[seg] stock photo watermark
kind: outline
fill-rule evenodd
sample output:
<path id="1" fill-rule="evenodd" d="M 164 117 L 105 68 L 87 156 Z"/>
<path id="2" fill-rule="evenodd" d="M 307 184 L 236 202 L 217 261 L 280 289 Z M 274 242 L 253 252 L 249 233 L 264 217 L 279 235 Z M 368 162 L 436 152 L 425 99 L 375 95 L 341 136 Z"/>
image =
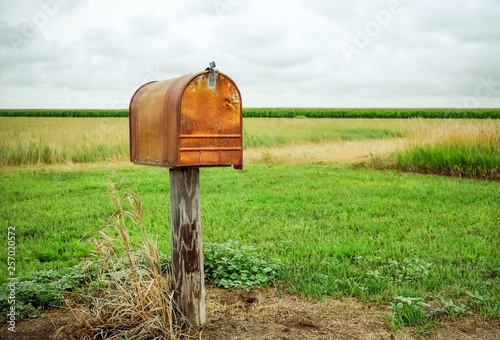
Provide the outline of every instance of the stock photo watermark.
<path id="1" fill-rule="evenodd" d="M 213 2 L 213 6 L 217 14 L 221 20 L 224 20 L 225 16 L 229 13 L 233 12 L 240 6 L 243 1 L 244 0 L 216 0 Z"/>
<path id="2" fill-rule="evenodd" d="M 480 107 L 481 103 L 485 101 L 488 98 L 494 97 L 500 89 L 500 82 L 493 80 L 491 75 L 489 75 L 488 78 L 482 77 L 484 76 L 479 77 L 478 82 L 475 88 L 473 97 L 472 95 L 464 97 L 462 103 L 452 106 L 457 109 L 468 108 L 476 108 Z"/>
<path id="3" fill-rule="evenodd" d="M 133 77 L 127 80 L 132 80 L 131 83 L 136 84 L 144 84 L 151 81 L 156 81 L 166 79 L 169 75 L 165 72 L 161 72 L 159 64 L 153 65 L 147 65 L 144 69 L 144 73 L 138 77 Z M 109 103 L 108 107 L 115 109 L 119 109 L 128 108 L 129 103 L 131 98 L 129 95 L 122 94 L 122 95 L 117 96 Z"/>
<path id="4" fill-rule="evenodd" d="M 388 27 L 396 16 L 403 12 L 404 8 L 399 0 L 390 0 L 385 9 L 371 13 L 371 20 L 365 23 L 364 26 L 355 28 L 353 37 L 351 43 L 343 41 L 339 45 L 340 49 L 348 63 L 352 62 L 354 56 L 360 54 L 361 50 L 369 46 L 372 42 L 375 39 L 382 33 L 383 29 Z"/>
<path id="5" fill-rule="evenodd" d="M 38 36 L 41 30 L 49 24 L 52 19 L 56 17 L 64 6 L 72 0 L 41 0 L 38 4 L 39 10 L 28 16 L 24 16 L 21 20 L 20 31 L 7 33 L 7 37 L 12 47 L 16 52 L 21 47 Z"/>
<path id="6" fill-rule="evenodd" d="M 16 272 L 16 226 L 9 226 L 7 229 L 7 268 L 8 270 L 7 295 L 8 293 L 7 300 L 9 308 L 6 316 L 6 320 L 9 325 L 8 330 L 11 332 L 15 332 L 16 326 L 16 279 L 17 281 Z"/>

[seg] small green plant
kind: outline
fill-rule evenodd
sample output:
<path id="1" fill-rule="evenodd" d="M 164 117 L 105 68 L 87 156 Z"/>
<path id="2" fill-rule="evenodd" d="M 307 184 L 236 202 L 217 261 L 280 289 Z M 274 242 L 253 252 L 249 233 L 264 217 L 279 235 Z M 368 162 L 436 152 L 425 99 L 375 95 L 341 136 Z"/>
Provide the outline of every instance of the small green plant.
<path id="1" fill-rule="evenodd" d="M 402 261 L 390 260 L 388 266 L 392 276 L 394 283 L 399 284 L 406 282 L 413 282 L 418 280 L 428 275 L 429 271 L 433 264 L 417 258 L 407 258 Z"/>
<path id="2" fill-rule="evenodd" d="M 246 245 L 241 245 L 236 241 L 231 240 L 223 244 L 211 243 L 205 243 L 204 258 L 204 263 L 205 277 L 216 285 L 225 288 L 241 288 L 247 290 L 254 288 L 265 287 L 269 285 L 276 276 L 280 267 L 280 261 L 276 259 L 262 259 L 254 247 Z"/>
<path id="3" fill-rule="evenodd" d="M 474 292 L 468 291 L 466 293 L 470 298 L 474 305 L 480 306 L 485 305 L 488 301 L 490 297 L 489 295 L 485 294 L 486 295 L 482 295 L 477 291 Z"/>
<path id="4" fill-rule="evenodd" d="M 436 315 L 443 314 L 448 315 L 451 317 L 458 317 L 463 315 L 467 313 L 467 308 L 465 304 L 456 305 L 452 299 L 448 300 L 442 297 L 440 297 L 441 306 L 434 309 L 432 314 L 438 316 Z"/>
<path id="5" fill-rule="evenodd" d="M 480 313 L 488 318 L 496 318 L 500 317 L 499 300 L 497 296 L 488 294 L 480 294 L 477 290 L 473 292 L 467 291 L 466 293 L 470 299 L 469 307 L 474 310 L 478 310 Z"/>
<path id="6" fill-rule="evenodd" d="M 84 264 L 81 264 L 64 271 L 48 270 L 32 271 L 18 278 L 15 282 L 16 302 L 15 306 L 18 320 L 33 318 L 37 317 L 42 309 L 52 306 L 56 306 L 61 304 L 63 300 L 63 295 L 65 291 L 72 290 L 86 282 L 88 278 L 83 269 Z M 0 322 L 4 322 L 10 306 L 8 299 L 8 288 L 7 283 L 0 286 Z"/>
<path id="7" fill-rule="evenodd" d="M 395 296 L 391 302 L 389 308 L 394 311 L 392 316 L 385 315 L 384 318 L 386 324 L 394 330 L 401 329 L 407 326 L 411 326 L 416 327 L 419 334 L 423 335 L 434 331 L 435 321 L 432 314 L 424 309 L 430 307 L 428 304 L 423 302 L 421 298 Z"/>

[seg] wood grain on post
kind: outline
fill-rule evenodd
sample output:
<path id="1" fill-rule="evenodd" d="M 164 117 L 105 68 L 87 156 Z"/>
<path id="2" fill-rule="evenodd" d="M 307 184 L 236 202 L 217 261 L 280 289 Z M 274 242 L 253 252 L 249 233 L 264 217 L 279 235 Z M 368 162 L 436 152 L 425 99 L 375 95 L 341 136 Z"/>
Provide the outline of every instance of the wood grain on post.
<path id="1" fill-rule="evenodd" d="M 171 238 L 172 256 L 172 288 L 174 292 L 174 298 L 177 302 L 181 312 L 192 325 L 200 327 L 206 323 L 205 300 L 205 290 L 203 264 L 203 253 L 199 186 L 199 168 L 170 169 Z"/>

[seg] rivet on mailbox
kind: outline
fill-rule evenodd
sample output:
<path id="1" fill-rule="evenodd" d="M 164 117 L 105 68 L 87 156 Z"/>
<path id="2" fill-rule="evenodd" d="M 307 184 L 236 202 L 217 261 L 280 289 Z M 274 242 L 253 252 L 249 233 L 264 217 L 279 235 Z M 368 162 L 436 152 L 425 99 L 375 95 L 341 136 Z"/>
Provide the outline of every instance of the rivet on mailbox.
<path id="1" fill-rule="evenodd" d="M 132 97 L 129 108 L 130 140 L 130 158 L 133 163 L 175 168 L 215 166 L 232 166 L 236 169 L 242 169 L 243 163 L 242 130 L 242 105 L 240 91 L 231 78 L 215 69 L 215 63 L 211 62 L 209 67 L 204 71 L 165 80 L 146 83 L 139 88 Z"/>

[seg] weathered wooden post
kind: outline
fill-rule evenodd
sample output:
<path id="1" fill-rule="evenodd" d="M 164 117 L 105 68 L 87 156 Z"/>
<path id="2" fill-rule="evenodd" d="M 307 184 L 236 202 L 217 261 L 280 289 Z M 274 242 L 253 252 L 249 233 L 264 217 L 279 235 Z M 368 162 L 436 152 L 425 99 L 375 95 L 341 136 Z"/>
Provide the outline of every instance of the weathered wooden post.
<path id="1" fill-rule="evenodd" d="M 203 252 L 199 186 L 199 168 L 183 168 L 179 169 L 170 169 L 170 187 L 171 229 L 172 288 L 175 292 L 174 297 L 185 317 L 193 324 L 197 326 L 203 325 L 206 319 L 205 308 L 205 290 L 203 264 Z"/>
<path id="2" fill-rule="evenodd" d="M 242 151 L 242 113 L 241 96 L 238 88 L 231 78 L 215 69 L 213 61 L 205 71 L 174 78 L 145 84 L 136 91 L 131 100 L 129 109 L 130 141 L 130 153 L 131 161 L 137 164 L 170 167 L 171 240 L 172 264 L 172 286 L 174 297 L 182 313 L 192 325 L 201 326 L 205 323 L 205 292 L 203 266 L 203 251 L 199 187 L 199 167 L 228 166 L 233 165 L 235 169 L 242 169 L 243 158 Z"/>

